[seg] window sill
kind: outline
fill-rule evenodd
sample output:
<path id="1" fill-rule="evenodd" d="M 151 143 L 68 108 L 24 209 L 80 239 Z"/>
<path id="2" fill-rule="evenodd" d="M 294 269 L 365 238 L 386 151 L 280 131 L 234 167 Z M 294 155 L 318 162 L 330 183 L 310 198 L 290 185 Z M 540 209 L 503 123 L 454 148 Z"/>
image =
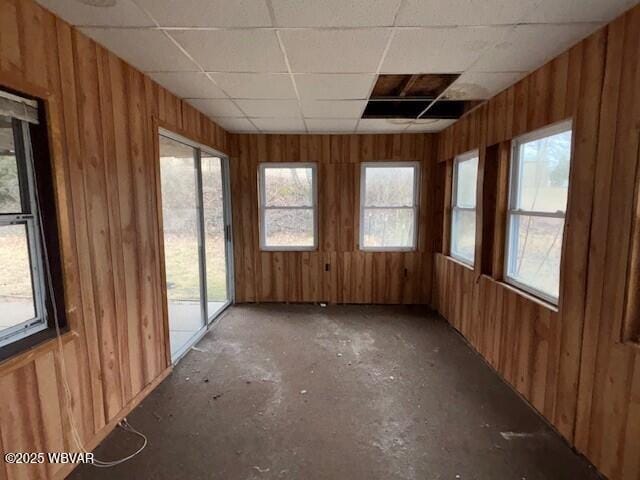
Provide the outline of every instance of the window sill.
<path id="1" fill-rule="evenodd" d="M 12 371 L 22 367 L 27 364 L 33 361 L 37 358 L 57 349 L 58 345 L 58 341 L 54 330 L 48 329 L 43 331 L 49 334 L 45 338 L 21 351 L 17 352 L 6 358 L 0 360 L 0 376 L 5 375 Z M 69 330 L 65 331 L 63 330 L 60 337 L 64 345 L 74 340 L 79 337 L 77 332 Z"/>
<path id="2" fill-rule="evenodd" d="M 403 253 L 414 252 L 418 249 L 414 247 L 390 247 L 386 248 L 382 247 L 378 248 L 374 247 L 360 247 L 359 250 L 363 252 L 372 253 L 392 253 L 396 252 L 399 253 Z"/>
<path id="3" fill-rule="evenodd" d="M 319 250 L 318 249 L 317 245 L 312 247 L 260 247 L 260 252 L 273 252 L 271 253 L 278 252 L 311 252 Z"/>
<path id="4" fill-rule="evenodd" d="M 462 261 L 457 258 L 450 255 L 445 255 L 445 258 L 471 271 L 472 272 L 476 271 L 475 270 L 474 266 L 469 264 Z"/>

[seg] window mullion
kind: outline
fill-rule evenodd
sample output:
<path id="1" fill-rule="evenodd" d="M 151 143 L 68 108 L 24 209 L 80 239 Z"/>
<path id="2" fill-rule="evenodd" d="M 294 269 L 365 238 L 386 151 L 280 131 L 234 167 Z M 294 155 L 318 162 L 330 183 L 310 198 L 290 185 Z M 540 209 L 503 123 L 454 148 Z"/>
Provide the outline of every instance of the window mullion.
<path id="1" fill-rule="evenodd" d="M 262 208 L 265 210 L 312 210 L 316 207 L 312 206 L 263 206 Z"/>
<path id="2" fill-rule="evenodd" d="M 552 212 L 536 211 L 532 211 L 520 209 L 510 209 L 509 212 L 511 215 L 536 217 L 543 218 L 565 218 L 567 212 L 561 211 Z"/>

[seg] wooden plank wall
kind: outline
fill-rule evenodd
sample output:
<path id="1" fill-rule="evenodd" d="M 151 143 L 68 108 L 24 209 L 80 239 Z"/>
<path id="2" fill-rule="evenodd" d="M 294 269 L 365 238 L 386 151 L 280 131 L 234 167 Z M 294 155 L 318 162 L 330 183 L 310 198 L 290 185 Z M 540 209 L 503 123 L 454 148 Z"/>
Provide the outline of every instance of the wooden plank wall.
<path id="1" fill-rule="evenodd" d="M 231 160 L 232 200 L 234 232 L 236 302 L 307 302 L 358 303 L 429 303 L 431 290 L 435 209 L 433 199 L 435 141 L 433 135 L 231 135 Z M 360 161 L 421 161 L 421 190 L 418 249 L 414 252 L 374 253 L 358 251 L 359 225 Z M 298 162 L 318 162 L 318 177 L 319 249 L 312 252 L 262 252 L 259 248 L 257 184 L 257 170 L 259 162 Z"/>
<path id="2" fill-rule="evenodd" d="M 163 289 L 156 183 L 158 173 L 156 125 L 161 124 L 222 151 L 226 150 L 226 132 L 139 72 L 30 0 L 0 0 L 0 85 L 44 98 L 48 115 L 66 294 L 66 309 L 71 332 L 64 335 L 62 356 L 54 340 L 0 364 L 0 451 L 64 451 L 77 449 L 71 435 L 71 421 L 66 408 L 62 357 L 66 366 L 75 423 L 87 448 L 91 448 L 113 428 L 119 419 L 141 400 L 168 372 L 168 354 L 162 301 Z M 62 465 L 10 465 L 0 462 L 0 479 L 32 479 L 61 477 L 71 469 Z"/>
<path id="3" fill-rule="evenodd" d="M 435 255 L 433 305 L 462 333 L 490 364 L 610 479 L 638 480 L 640 476 L 640 347 L 621 341 L 621 335 L 633 219 L 639 215 L 634 211 L 640 121 L 640 7 L 636 7 L 484 104 L 440 134 L 438 160 L 444 162 L 469 149 L 506 145 L 515 136 L 570 117 L 574 123 L 574 141 L 561 279 L 561 300 L 557 310 L 501 283 L 499 275 L 482 275 L 478 267 L 473 271 L 441 253 Z M 477 195 L 482 199 L 482 184 Z"/>

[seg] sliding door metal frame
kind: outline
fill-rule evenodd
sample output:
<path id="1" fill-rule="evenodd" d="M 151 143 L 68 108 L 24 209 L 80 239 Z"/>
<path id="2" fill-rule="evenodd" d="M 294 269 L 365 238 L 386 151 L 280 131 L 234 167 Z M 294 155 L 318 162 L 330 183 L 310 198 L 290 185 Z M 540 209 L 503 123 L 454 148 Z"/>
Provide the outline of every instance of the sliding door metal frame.
<path id="1" fill-rule="evenodd" d="M 201 144 L 181 135 L 160 127 L 158 134 L 165 137 L 193 148 L 196 174 L 196 188 L 197 230 L 199 257 L 199 268 L 201 300 L 201 311 L 205 329 L 212 324 L 235 299 L 233 259 L 233 243 L 229 161 L 228 156 L 205 145 Z M 227 299 L 222 308 L 213 315 L 209 317 L 208 306 L 208 297 L 206 267 L 206 241 L 204 221 L 202 164 L 202 153 L 219 158 L 221 163 L 221 171 L 225 254 Z M 201 335 L 193 338 L 199 339 Z"/>
<path id="2" fill-rule="evenodd" d="M 226 294 L 227 298 L 222 308 L 213 315 L 209 317 L 208 308 L 208 302 L 206 286 L 206 277 L 204 282 L 205 288 L 205 299 L 207 315 L 207 324 L 212 324 L 222 311 L 234 302 L 233 252 L 231 220 L 231 208 L 230 187 L 228 157 L 206 146 L 201 146 L 198 151 L 199 153 L 200 195 L 200 202 L 202 203 L 203 196 L 202 181 L 202 167 L 201 160 L 203 152 L 209 155 L 220 159 L 223 211 L 223 230 L 225 251 L 226 281 Z M 205 278 L 206 276 L 206 238 L 204 228 L 204 208 L 202 208 L 201 217 L 203 248 L 202 262 L 205 269 Z"/>
<path id="3" fill-rule="evenodd" d="M 197 221 L 198 253 L 199 261 L 200 289 L 201 311 L 205 326 L 208 325 L 208 312 L 207 289 L 206 260 L 206 250 L 205 245 L 204 222 L 203 193 L 202 176 L 201 149 L 194 147 L 196 178 L 196 199 Z"/>
<path id="4" fill-rule="evenodd" d="M 225 229 L 225 249 L 227 273 L 227 301 L 223 309 L 235 302 L 234 260 L 233 241 L 232 214 L 231 195 L 230 172 L 229 157 L 220 154 L 223 189 L 223 209 Z"/>

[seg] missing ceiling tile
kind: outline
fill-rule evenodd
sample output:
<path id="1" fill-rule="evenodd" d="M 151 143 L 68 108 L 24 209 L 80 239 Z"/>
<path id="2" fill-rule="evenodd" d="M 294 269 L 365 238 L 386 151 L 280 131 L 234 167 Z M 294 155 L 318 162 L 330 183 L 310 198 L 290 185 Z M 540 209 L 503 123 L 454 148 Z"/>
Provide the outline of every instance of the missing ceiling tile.
<path id="1" fill-rule="evenodd" d="M 379 75 L 362 117 L 364 119 L 457 119 L 481 102 L 472 98 L 479 93 L 474 85 L 464 85 L 465 90 L 453 90 L 451 99 L 445 99 L 456 84 L 452 85 L 461 74 L 454 73 L 450 74 L 395 74 Z M 461 98 L 455 98 L 459 94 Z"/>
<path id="2" fill-rule="evenodd" d="M 390 100 L 370 100 L 365 109 L 362 118 L 399 118 L 414 119 L 429 106 L 431 100 L 404 100 L 400 101 Z"/>
<path id="3" fill-rule="evenodd" d="M 429 99 L 433 100 L 443 93 L 445 89 L 459 77 L 459 74 L 389 74 L 385 75 L 379 75 L 371 95 L 371 99 L 396 98 L 414 98 Z"/>
<path id="4" fill-rule="evenodd" d="M 462 101 L 458 100 L 440 100 L 432 103 L 424 114 L 420 116 L 420 119 L 456 119 L 461 117 L 462 115 L 483 102 L 476 100 L 466 100 Z"/>

